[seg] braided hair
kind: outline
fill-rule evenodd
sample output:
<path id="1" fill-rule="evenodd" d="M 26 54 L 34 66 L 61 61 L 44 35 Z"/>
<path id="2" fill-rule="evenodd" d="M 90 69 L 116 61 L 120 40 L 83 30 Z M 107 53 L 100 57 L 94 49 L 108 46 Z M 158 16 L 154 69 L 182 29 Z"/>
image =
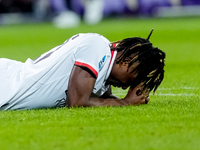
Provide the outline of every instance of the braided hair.
<path id="1" fill-rule="evenodd" d="M 137 77 L 133 80 L 130 87 L 133 88 L 142 83 L 142 88 L 140 93 L 144 93 L 142 92 L 148 93 L 152 91 L 152 89 L 154 94 L 158 87 L 161 83 L 164 77 L 164 68 L 165 64 L 164 61 L 165 57 L 165 53 L 161 50 L 156 47 L 153 47 L 151 41 L 150 43 L 149 39 L 153 31 L 153 28 L 147 39 L 142 38 L 138 37 L 127 38 L 123 40 L 119 41 L 113 42 L 110 44 L 112 45 L 116 44 L 117 46 L 116 47 L 112 46 L 111 45 L 111 49 L 120 52 L 122 51 L 122 54 L 117 58 L 116 63 L 121 64 L 128 61 L 129 65 L 128 63 L 127 73 L 129 69 L 134 68 L 131 72 L 132 73 L 137 73 Z"/>

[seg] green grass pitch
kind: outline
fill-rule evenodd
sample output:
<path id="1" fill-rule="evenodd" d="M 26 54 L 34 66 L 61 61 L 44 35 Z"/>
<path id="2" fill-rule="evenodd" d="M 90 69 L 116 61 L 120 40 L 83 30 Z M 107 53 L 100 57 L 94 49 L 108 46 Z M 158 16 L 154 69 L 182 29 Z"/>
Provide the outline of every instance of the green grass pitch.
<path id="1" fill-rule="evenodd" d="M 155 95 L 151 95 L 150 103 L 146 105 L 123 107 L 93 108 L 74 108 L 70 109 L 64 108 L 0 112 L 0 150 L 36 150 L 40 149 L 55 150 L 66 149 L 99 150 L 103 149 L 112 150 L 132 149 L 163 150 L 176 149 L 185 150 L 196 150 L 200 149 L 200 99 L 199 95 L 200 75 L 200 22 L 199 18 L 153 19 L 136 19 L 131 18 L 127 19 L 108 19 L 95 26 L 90 26 L 83 23 L 78 28 L 61 30 L 54 27 L 49 23 L 43 24 L 30 24 L 22 25 L 0 26 L 0 57 L 4 57 L 21 61 L 25 61 L 29 57 L 33 59 L 52 48 L 60 44 L 73 35 L 78 33 L 93 32 L 102 34 L 111 41 L 117 40 L 132 36 L 140 36 L 146 38 L 152 28 L 156 28 L 150 40 L 158 47 L 166 52 L 166 57 L 165 78 Z M 116 88 L 112 90 L 118 96 L 123 97 L 127 92 Z"/>

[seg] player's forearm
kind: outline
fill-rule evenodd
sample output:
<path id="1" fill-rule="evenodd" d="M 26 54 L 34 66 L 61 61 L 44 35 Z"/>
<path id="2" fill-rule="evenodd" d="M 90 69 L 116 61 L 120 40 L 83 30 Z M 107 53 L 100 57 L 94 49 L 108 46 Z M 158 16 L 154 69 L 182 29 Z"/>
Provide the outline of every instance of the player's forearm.
<path id="1" fill-rule="evenodd" d="M 108 99 L 100 98 L 90 98 L 88 102 L 88 106 L 125 106 L 130 105 L 123 99 L 116 99 L 116 97 L 112 98 L 106 98 Z"/>
<path id="2" fill-rule="evenodd" d="M 68 106 L 71 107 L 82 107 L 80 106 L 84 107 L 99 106 L 126 106 L 130 104 L 125 101 L 126 100 L 120 99 L 111 99 L 95 98 L 90 98 L 90 99 L 86 101 L 84 100 L 82 101 L 80 100 L 75 103 L 69 103 Z"/>

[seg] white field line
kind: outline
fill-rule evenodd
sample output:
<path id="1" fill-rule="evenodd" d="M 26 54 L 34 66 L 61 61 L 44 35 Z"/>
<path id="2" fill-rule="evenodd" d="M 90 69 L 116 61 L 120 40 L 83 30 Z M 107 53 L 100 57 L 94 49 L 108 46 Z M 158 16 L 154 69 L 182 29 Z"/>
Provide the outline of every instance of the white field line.
<path id="1" fill-rule="evenodd" d="M 166 87 L 158 88 L 158 89 L 157 93 L 156 93 L 153 95 L 160 96 L 183 96 L 188 97 L 195 96 L 199 96 L 199 94 L 195 94 L 191 92 L 191 90 L 195 90 L 195 91 L 199 89 L 199 87 L 190 87 L 184 86 L 186 87 L 174 88 L 164 88 Z M 175 93 L 177 94 L 170 92 L 169 93 L 167 92 L 165 93 L 164 91 L 174 91 L 175 90 L 190 90 L 190 92 L 189 93 L 183 92 L 185 93 Z M 164 92 L 158 92 L 159 91 L 163 91 Z"/>
<path id="2" fill-rule="evenodd" d="M 199 94 L 194 93 L 193 94 L 191 90 L 195 90 L 195 91 L 199 89 L 199 87 L 190 87 L 184 86 L 186 87 L 174 88 L 169 88 L 161 87 L 163 88 L 158 88 L 156 93 L 154 95 L 157 96 L 173 96 L 171 97 L 179 96 L 177 97 L 183 96 L 188 97 L 195 96 L 199 96 L 200 92 Z M 118 95 L 125 95 L 126 92 L 125 91 L 121 91 L 121 89 L 117 90 L 116 90 L 114 94 L 116 93 Z M 175 93 L 169 91 L 173 91 L 175 90 L 189 90 L 188 92 L 180 93 Z M 151 92 L 150 96 L 151 95 L 153 95 Z"/>
<path id="3" fill-rule="evenodd" d="M 156 89 L 160 91 L 169 90 L 198 90 L 200 88 L 198 87 L 188 87 L 184 86 L 186 87 L 174 88 L 166 88 L 164 87 Z"/>
<path id="4" fill-rule="evenodd" d="M 180 93 L 176 94 L 172 93 L 160 93 L 156 94 L 156 93 L 153 95 L 158 96 L 183 96 L 188 97 L 195 96 L 199 96 L 199 94 L 189 93 Z M 149 94 L 152 95 L 154 94 Z"/>

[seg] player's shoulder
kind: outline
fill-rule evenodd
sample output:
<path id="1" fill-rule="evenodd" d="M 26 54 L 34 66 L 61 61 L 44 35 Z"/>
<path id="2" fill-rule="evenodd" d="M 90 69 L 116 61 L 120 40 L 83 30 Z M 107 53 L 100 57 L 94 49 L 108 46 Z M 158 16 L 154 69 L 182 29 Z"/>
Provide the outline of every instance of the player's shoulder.
<path id="1" fill-rule="evenodd" d="M 90 42 L 92 44 L 102 44 L 109 45 L 110 43 L 110 42 L 107 38 L 100 34 L 96 33 L 80 33 L 80 37 L 81 35 L 85 40 L 86 41 Z"/>
<path id="2" fill-rule="evenodd" d="M 86 50 L 91 52 L 92 55 L 94 53 L 99 55 L 101 54 L 104 54 L 109 55 L 110 53 L 110 41 L 103 36 L 99 34 L 95 33 L 84 33 L 86 34 L 81 33 L 80 35 L 79 33 L 80 39 L 78 46 L 80 49 L 78 50 L 82 50 L 84 51 Z"/>

